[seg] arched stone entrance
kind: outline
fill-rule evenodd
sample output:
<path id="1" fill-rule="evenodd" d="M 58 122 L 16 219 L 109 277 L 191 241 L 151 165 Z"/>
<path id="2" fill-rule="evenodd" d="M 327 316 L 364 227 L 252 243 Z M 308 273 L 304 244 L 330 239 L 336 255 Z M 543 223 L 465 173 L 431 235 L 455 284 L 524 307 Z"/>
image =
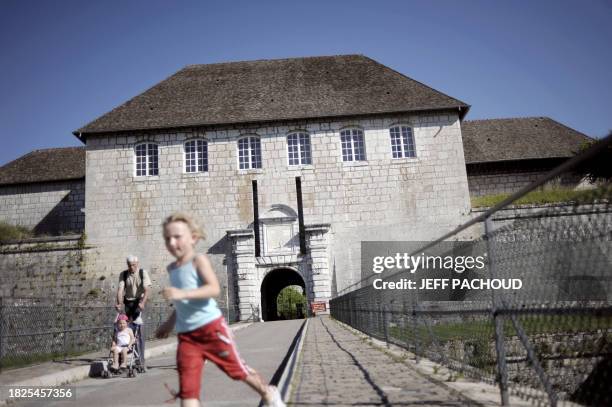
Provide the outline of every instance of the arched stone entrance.
<path id="1" fill-rule="evenodd" d="M 330 224 L 314 224 L 305 226 L 306 254 L 300 254 L 294 244 L 297 238 L 293 233 L 287 233 L 286 227 L 290 224 L 286 218 L 262 217 L 264 227 L 259 231 L 264 238 L 262 256 L 255 257 L 254 231 L 250 229 L 228 230 L 227 235 L 232 247 L 227 259 L 229 283 L 235 284 L 240 321 L 262 320 L 276 319 L 276 303 L 270 302 L 272 297 L 276 298 L 283 288 L 292 285 L 297 285 L 303 288 L 308 302 L 328 302 L 331 297 L 331 274 L 329 266 L 328 239 Z M 282 245 L 283 236 L 291 239 Z"/>
<path id="2" fill-rule="evenodd" d="M 305 282 L 298 272 L 289 268 L 279 268 L 271 271 L 265 275 L 261 285 L 261 305 L 262 319 L 265 321 L 272 321 L 278 319 L 277 312 L 277 298 L 282 289 L 288 286 L 297 285 L 302 287 L 304 294 L 306 290 Z"/>

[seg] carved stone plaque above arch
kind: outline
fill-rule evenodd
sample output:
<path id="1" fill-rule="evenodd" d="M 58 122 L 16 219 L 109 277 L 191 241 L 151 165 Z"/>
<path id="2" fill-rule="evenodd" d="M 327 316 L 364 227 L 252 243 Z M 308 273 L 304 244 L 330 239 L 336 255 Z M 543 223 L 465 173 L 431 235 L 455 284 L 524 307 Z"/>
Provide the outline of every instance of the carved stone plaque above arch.
<path id="1" fill-rule="evenodd" d="M 262 237 L 262 248 L 263 256 L 271 256 L 293 254 L 299 252 L 299 229 L 297 219 L 297 213 L 291 207 L 281 204 L 275 204 L 261 214 L 260 219 L 260 233 Z"/>

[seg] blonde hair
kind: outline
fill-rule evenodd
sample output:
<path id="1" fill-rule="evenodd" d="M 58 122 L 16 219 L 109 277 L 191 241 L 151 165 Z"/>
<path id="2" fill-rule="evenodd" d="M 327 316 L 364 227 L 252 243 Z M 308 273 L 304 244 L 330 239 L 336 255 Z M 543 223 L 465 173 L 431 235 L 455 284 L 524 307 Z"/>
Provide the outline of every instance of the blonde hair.
<path id="1" fill-rule="evenodd" d="M 206 236 L 203 229 L 191 215 L 183 212 L 175 212 L 166 218 L 163 223 L 163 229 L 165 229 L 168 224 L 175 222 L 182 222 L 186 224 L 190 230 L 193 235 L 198 239 L 205 240 Z"/>

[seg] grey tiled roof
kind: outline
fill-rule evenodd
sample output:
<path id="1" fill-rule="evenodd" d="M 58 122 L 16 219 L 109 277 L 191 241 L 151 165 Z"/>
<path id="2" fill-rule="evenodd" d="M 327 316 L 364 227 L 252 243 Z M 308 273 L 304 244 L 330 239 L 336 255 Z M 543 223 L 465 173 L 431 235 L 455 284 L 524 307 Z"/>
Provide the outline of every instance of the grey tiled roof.
<path id="1" fill-rule="evenodd" d="M 230 124 L 347 116 L 414 111 L 447 109 L 458 110 L 462 118 L 469 108 L 467 104 L 435 90 L 362 55 L 343 55 L 302 58 L 237 62 L 188 66 L 144 92 L 74 132 L 75 135 L 119 131 L 187 127 L 205 125 Z"/>
<path id="2" fill-rule="evenodd" d="M 464 149 L 466 163 L 492 162 L 527 159 L 562 158 L 573 156 L 585 142 L 593 139 L 556 121 L 546 117 L 532 117 L 530 118 L 517 118 L 465 121 L 461 124 Z"/>
<path id="3" fill-rule="evenodd" d="M 56 148 L 36 150 L 8 163 L 0 168 L 0 185 L 21 184 L 39 182 L 58 181 L 76 179 L 81 179 L 85 177 L 85 151 L 84 147 L 70 147 L 66 148 Z"/>

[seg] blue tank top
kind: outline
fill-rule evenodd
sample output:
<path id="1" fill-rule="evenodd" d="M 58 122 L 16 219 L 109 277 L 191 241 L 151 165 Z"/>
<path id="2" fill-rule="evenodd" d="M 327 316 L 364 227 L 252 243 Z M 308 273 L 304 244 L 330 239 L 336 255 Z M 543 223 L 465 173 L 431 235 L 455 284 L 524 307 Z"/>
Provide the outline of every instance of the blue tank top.
<path id="1" fill-rule="evenodd" d="M 180 333 L 192 331 L 220 317 L 222 314 L 214 299 L 211 298 L 207 299 L 173 300 L 176 311 L 176 332 Z M 193 260 L 179 267 L 173 268 L 168 267 L 168 271 L 170 276 L 170 281 L 173 287 L 189 290 L 198 288 L 204 284 L 193 264 Z"/>

